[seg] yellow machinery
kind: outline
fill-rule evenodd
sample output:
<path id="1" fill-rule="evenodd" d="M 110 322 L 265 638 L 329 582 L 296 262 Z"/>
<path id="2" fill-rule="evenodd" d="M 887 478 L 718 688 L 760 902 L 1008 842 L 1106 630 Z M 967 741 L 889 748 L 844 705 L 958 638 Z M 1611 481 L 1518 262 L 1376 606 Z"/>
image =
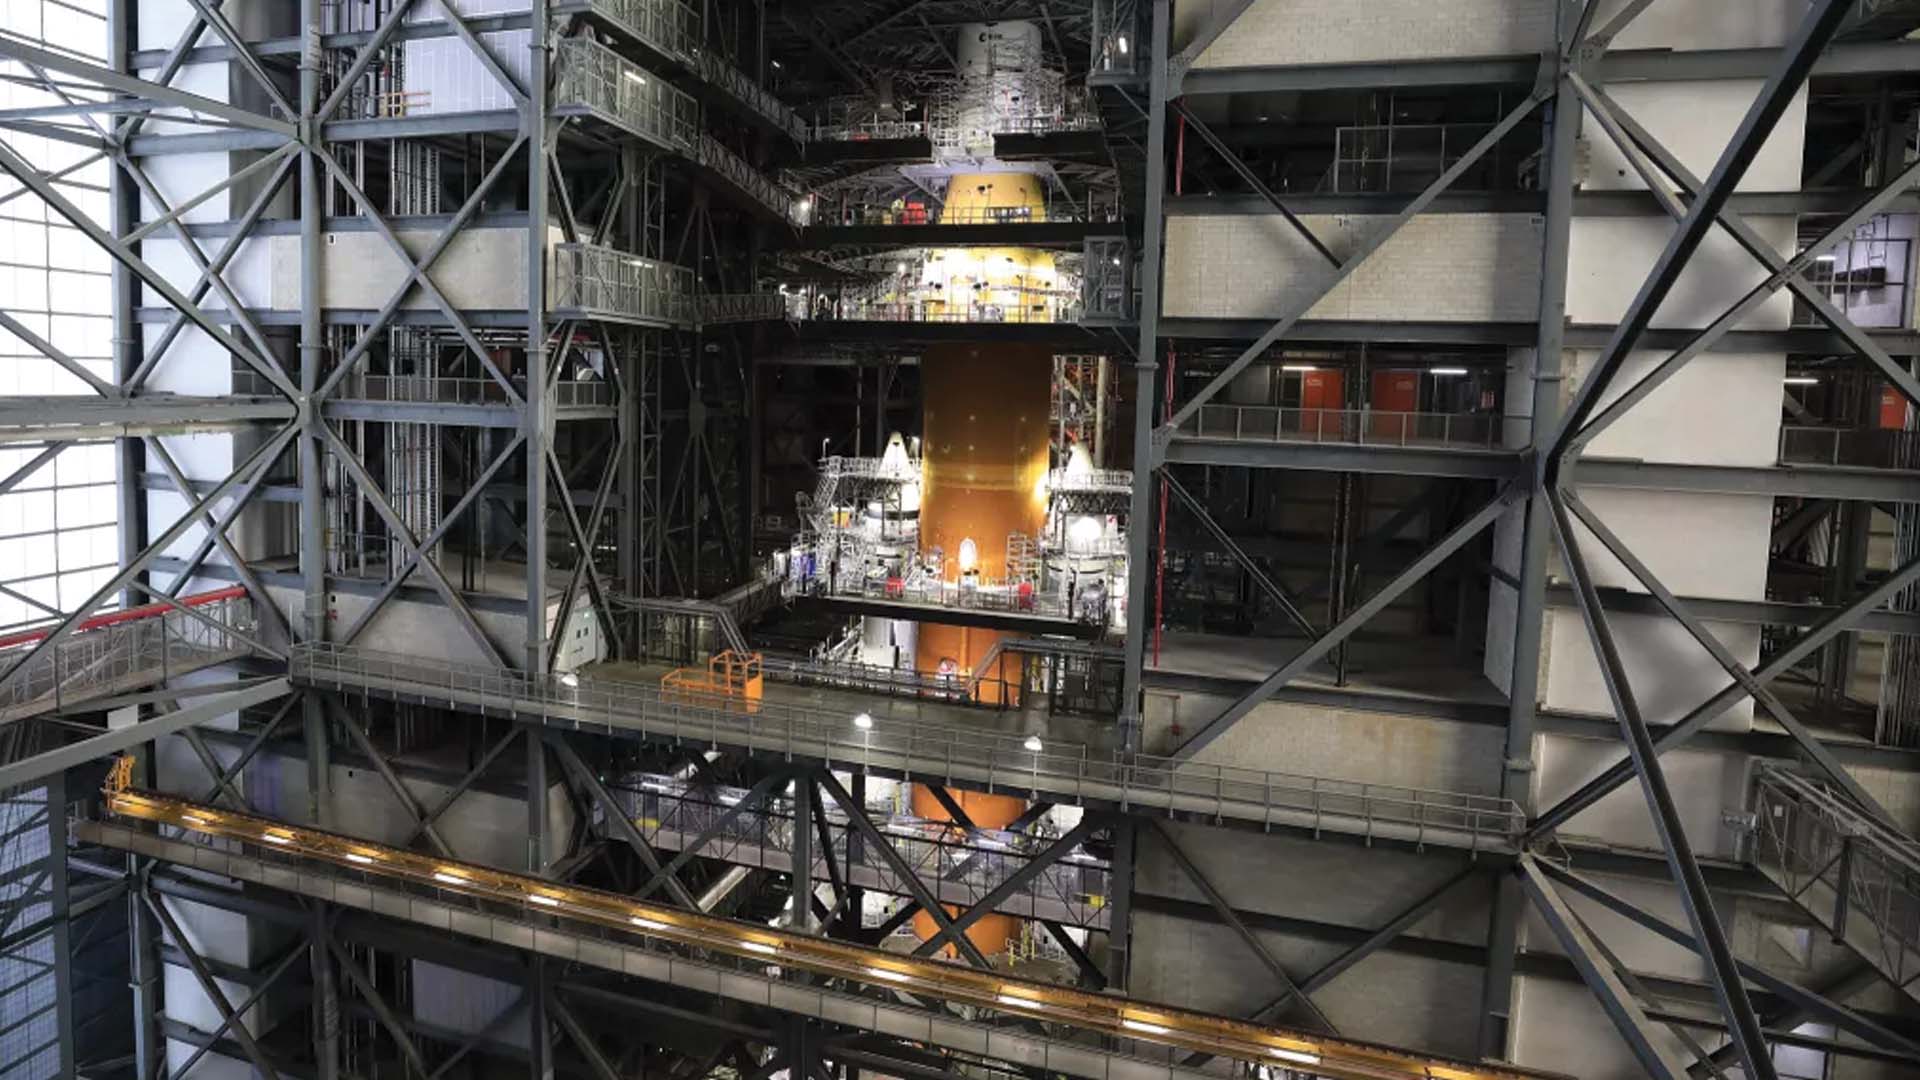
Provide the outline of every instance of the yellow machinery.
<path id="1" fill-rule="evenodd" d="M 762 668 L 763 657 L 760 653 L 742 654 L 728 649 L 713 656 L 704 669 L 688 667 L 676 669 L 661 677 L 662 698 L 687 704 L 742 708 L 749 713 L 758 712 L 763 695 L 764 680 Z"/>

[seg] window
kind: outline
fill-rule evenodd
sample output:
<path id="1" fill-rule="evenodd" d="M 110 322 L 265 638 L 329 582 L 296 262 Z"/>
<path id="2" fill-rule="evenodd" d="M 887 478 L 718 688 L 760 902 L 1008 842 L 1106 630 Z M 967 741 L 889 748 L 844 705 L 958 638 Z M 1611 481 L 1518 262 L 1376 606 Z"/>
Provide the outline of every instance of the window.
<path id="1" fill-rule="evenodd" d="M 0 481 L 31 467 L 0 499 L 0 630 L 47 620 L 80 605 L 113 575 L 119 561 L 114 447 L 107 443 L 66 443 L 57 455 L 43 456 L 45 444 L 11 443 L 0 446 Z M 0 307 L 24 327 L 102 379 L 112 381 L 111 265 L 107 254 L 9 176 L 0 183 Z M 0 7 L 0 33 L 95 63 L 105 63 L 106 0 L 10 0 Z M 100 223 L 108 221 L 108 165 L 84 145 L 10 129 L 1 136 L 7 148 L 53 179 L 60 192 Z M 0 397 L 91 395 L 94 390 L 21 337 L 0 327 Z M 32 73 L 17 62 L 0 60 L 0 110 L 57 106 L 67 103 L 54 92 L 38 87 Z M 91 133 L 84 118 L 57 115 L 45 122 Z"/>

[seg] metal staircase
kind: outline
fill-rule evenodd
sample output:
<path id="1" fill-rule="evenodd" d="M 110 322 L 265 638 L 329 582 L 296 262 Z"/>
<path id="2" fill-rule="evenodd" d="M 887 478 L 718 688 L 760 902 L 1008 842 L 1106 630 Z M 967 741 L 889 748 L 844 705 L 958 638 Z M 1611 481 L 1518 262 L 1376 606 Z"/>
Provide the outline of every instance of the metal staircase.
<path id="1" fill-rule="evenodd" d="M 1762 764 L 1755 775 L 1752 802 L 1755 820 L 1750 857 L 1754 866 L 1812 918 L 1915 1001 L 1920 1001 L 1920 843 L 1864 814 L 1823 783 L 1773 764 Z"/>

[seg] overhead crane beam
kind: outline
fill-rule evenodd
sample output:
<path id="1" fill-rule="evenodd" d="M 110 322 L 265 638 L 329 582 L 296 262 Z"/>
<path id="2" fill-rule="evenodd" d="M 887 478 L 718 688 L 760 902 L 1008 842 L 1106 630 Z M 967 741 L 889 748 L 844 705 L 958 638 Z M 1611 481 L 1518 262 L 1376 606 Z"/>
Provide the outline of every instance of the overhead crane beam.
<path id="1" fill-rule="evenodd" d="M 104 794 L 106 811 L 123 818 L 160 824 L 308 865 L 325 864 L 359 876 L 363 887 L 435 890 L 443 895 L 520 908 L 528 919 L 595 926 L 750 963 L 763 963 L 887 991 L 907 989 L 919 997 L 1068 1026 L 1085 1032 L 1272 1066 L 1275 1062 L 1313 1065 L 1315 1073 L 1338 1080 L 1542 1080 L 1552 1074 L 1510 1066 L 1469 1063 L 1070 988 L 944 962 L 635 901 L 623 895 L 447 859 L 125 787 L 122 771 Z M 133 845 L 137 839 L 120 830 L 82 829 L 95 841 Z M 207 849 L 185 843 L 183 858 Z M 529 945 L 540 938 L 537 929 L 528 935 Z"/>

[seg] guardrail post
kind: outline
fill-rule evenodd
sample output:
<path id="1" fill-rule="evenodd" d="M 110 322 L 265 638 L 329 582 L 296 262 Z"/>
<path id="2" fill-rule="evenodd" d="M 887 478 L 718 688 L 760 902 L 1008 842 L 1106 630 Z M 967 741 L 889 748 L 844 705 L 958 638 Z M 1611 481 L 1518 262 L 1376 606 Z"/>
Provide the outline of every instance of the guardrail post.
<path id="1" fill-rule="evenodd" d="M 1844 945 L 1846 924 L 1849 907 L 1849 895 L 1853 873 L 1854 845 L 1852 835 L 1842 836 L 1841 847 L 1836 876 L 1834 910 L 1832 918 L 1832 939 L 1835 944 Z"/>

